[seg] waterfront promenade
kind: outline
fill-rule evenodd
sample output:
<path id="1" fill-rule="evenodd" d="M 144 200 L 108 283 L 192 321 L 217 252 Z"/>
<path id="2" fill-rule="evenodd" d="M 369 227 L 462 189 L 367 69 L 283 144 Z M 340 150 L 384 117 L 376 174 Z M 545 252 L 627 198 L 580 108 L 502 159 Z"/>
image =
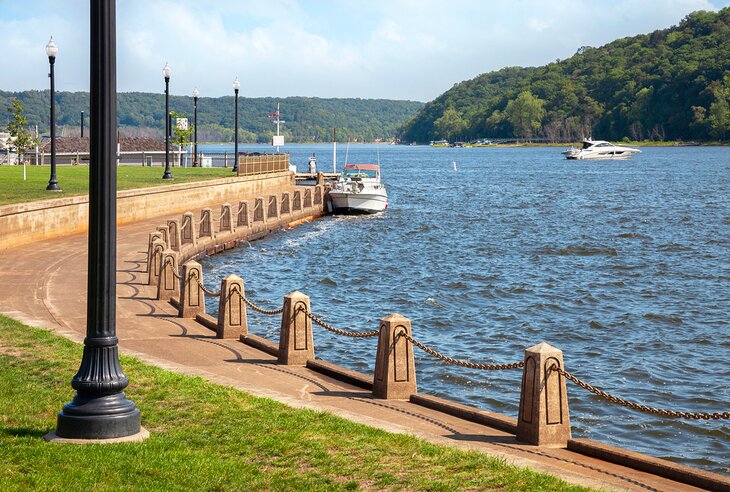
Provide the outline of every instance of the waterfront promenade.
<path id="1" fill-rule="evenodd" d="M 117 281 L 118 334 L 122 351 L 158 366 L 182 373 L 195 375 L 257 395 L 271 398 L 295 407 L 305 407 L 334 413 L 343 417 L 390 431 L 414 434 L 432 442 L 468 448 L 503 457 L 510 462 L 553 474 L 574 483 L 617 490 L 698 490 L 690 486 L 562 449 L 541 448 L 518 443 L 514 435 L 405 401 L 372 399 L 370 392 L 304 368 L 278 365 L 274 357 L 235 340 L 216 339 L 213 333 L 192 319 L 180 319 L 174 306 L 155 300 L 156 288 L 147 285 L 146 265 L 148 234 L 169 215 L 119 226 L 118 234 Z M 0 311 L 27 324 L 45 327 L 81 343 L 85 332 L 86 274 L 86 234 L 75 234 L 3 251 L 0 269 Z M 134 380 L 126 391 L 134 399 Z M 256 333 L 256 326 L 250 326 L 251 332 Z"/>

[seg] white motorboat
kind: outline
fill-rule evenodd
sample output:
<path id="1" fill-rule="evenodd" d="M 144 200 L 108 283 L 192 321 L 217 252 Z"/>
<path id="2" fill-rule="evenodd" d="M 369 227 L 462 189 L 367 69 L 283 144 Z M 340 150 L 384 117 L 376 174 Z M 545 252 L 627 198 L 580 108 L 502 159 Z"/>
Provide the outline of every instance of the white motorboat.
<path id="1" fill-rule="evenodd" d="M 379 164 L 347 164 L 338 179 L 329 193 L 334 213 L 357 214 L 371 214 L 380 212 L 386 209 L 388 205 L 387 192 L 381 181 Z"/>
<path id="2" fill-rule="evenodd" d="M 625 159 L 641 152 L 640 150 L 633 148 L 616 145 L 606 141 L 587 139 L 584 140 L 581 148 L 577 148 L 573 147 L 563 152 L 567 159 L 577 159 L 581 160 L 588 159 Z"/>

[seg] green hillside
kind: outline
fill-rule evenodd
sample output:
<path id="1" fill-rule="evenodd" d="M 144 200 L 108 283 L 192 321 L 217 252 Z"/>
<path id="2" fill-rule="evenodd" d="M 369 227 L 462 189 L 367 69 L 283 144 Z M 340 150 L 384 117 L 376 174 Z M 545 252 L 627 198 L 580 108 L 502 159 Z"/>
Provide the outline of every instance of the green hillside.
<path id="1" fill-rule="evenodd" d="M 276 129 L 268 115 L 276 111 L 276 103 L 280 101 L 282 118 L 286 123 L 281 127 L 289 142 L 316 142 L 331 141 L 333 128 L 338 128 L 338 140 L 373 141 L 377 139 L 387 140 L 394 137 L 397 129 L 423 106 L 421 102 L 374 99 L 331 99 L 292 97 L 280 99 L 268 98 L 247 98 L 239 97 L 239 137 L 242 142 L 269 142 Z M 128 136 L 147 135 L 164 139 L 164 94 L 138 93 L 120 93 L 118 97 L 118 120 L 121 132 Z M 216 98 L 200 98 L 198 105 L 198 137 L 200 141 L 233 141 L 234 111 L 233 96 Z M 37 125 L 42 133 L 48 131 L 50 118 L 49 113 L 50 95 L 47 91 L 0 92 L 0 128 L 4 129 L 8 121 L 7 109 L 12 98 L 18 98 L 22 103 L 30 125 Z M 56 121 L 59 126 L 68 126 L 67 133 L 79 132 L 80 111 L 84 111 L 88 129 L 89 94 L 84 92 L 56 92 Z M 193 98 L 184 96 L 170 96 L 170 111 L 186 112 L 192 121 L 193 111 Z"/>
<path id="2" fill-rule="evenodd" d="M 457 85 L 428 104 L 399 131 L 402 141 L 426 142 L 444 138 L 452 141 L 482 138 L 546 138 L 551 141 L 575 141 L 587 135 L 614 140 L 626 138 L 634 140 L 723 140 L 730 137 L 730 7 L 716 13 L 701 11 L 690 14 L 676 26 L 649 34 L 620 39 L 599 48 L 581 47 L 571 58 L 539 67 L 511 67 L 481 75 Z"/>

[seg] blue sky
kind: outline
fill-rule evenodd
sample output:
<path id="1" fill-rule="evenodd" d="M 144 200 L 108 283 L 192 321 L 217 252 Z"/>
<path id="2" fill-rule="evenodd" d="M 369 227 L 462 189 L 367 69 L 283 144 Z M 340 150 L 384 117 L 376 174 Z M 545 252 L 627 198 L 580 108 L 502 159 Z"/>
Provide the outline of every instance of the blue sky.
<path id="1" fill-rule="evenodd" d="M 167 61 L 173 70 L 170 92 L 187 96 L 197 86 L 204 97 L 231 94 L 234 77 L 241 79 L 241 96 L 254 97 L 317 96 L 431 100 L 456 83 L 502 67 L 539 65 L 571 56 L 581 46 L 599 46 L 615 39 L 676 25 L 685 15 L 696 10 L 715 10 L 730 5 L 730 0 L 453 0 L 449 2 L 430 0 L 117 0 L 118 84 L 119 91 L 163 92 L 162 68 Z M 58 90 L 88 90 L 88 0 L 0 0 L 0 33 L 4 54 L 0 77 L 0 90 L 47 89 L 48 64 L 44 48 L 51 34 L 59 47 L 56 69 Z"/>

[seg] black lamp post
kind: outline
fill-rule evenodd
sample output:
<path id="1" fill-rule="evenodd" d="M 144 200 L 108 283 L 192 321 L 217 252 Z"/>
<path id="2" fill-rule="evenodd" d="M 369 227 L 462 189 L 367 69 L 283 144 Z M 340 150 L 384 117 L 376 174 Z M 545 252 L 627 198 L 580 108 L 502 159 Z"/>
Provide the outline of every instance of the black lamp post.
<path id="1" fill-rule="evenodd" d="M 193 167 L 196 167 L 198 164 L 197 160 L 198 154 L 198 150 L 197 146 L 198 142 L 197 135 L 197 116 L 198 104 L 199 92 L 196 87 L 193 92 L 194 104 L 194 146 Z"/>
<path id="2" fill-rule="evenodd" d="M 82 359 L 78 373 L 72 378 L 72 387 L 78 391 L 73 400 L 58 414 L 56 437 L 77 439 L 104 439 L 128 437 L 140 433 L 140 412 L 132 401 L 127 400 L 123 391 L 129 383 L 119 364 L 116 330 L 116 147 L 115 142 L 116 118 L 116 57 L 115 0 L 90 0 L 90 75 L 90 153 L 88 259 L 87 328 Z"/>
<path id="3" fill-rule="evenodd" d="M 81 111 L 80 130 L 80 135 L 82 139 L 84 136 L 84 111 Z"/>
<path id="4" fill-rule="evenodd" d="M 235 126 L 234 135 L 234 163 L 232 171 L 234 172 L 238 172 L 238 110 L 238 96 L 240 88 L 240 83 L 237 77 L 236 78 L 233 85 L 235 95 L 234 98 L 234 128 Z"/>
<path id="5" fill-rule="evenodd" d="M 165 119 L 166 123 L 165 136 L 166 141 L 165 160 L 165 170 L 163 175 L 163 179 L 172 179 L 172 175 L 170 171 L 169 145 L 170 123 L 169 114 L 170 116 L 169 105 L 169 83 L 172 71 L 167 62 L 163 70 L 163 74 L 165 81 Z"/>
<path id="6" fill-rule="evenodd" d="M 51 149 L 51 175 L 46 190 L 53 191 L 60 191 L 56 174 L 56 150 L 55 146 L 56 142 L 55 135 L 55 75 L 54 71 L 55 61 L 58 49 L 52 37 L 46 47 L 46 52 L 49 60 L 50 68 L 50 127 Z"/>

